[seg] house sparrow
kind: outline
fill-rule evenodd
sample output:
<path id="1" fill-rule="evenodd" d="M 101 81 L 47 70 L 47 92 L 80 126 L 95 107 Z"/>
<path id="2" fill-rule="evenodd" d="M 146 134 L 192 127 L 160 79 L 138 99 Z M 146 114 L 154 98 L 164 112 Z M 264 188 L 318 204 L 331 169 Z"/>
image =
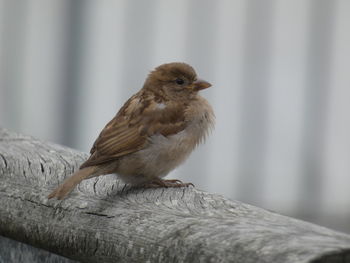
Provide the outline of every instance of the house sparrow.
<path id="1" fill-rule="evenodd" d="M 183 183 L 179 180 L 167 180 L 161 179 L 184 161 L 198 144 L 204 141 L 208 133 L 214 125 L 214 113 L 208 102 L 198 94 L 199 91 L 211 87 L 210 83 L 197 78 L 196 72 L 190 65 L 183 63 L 167 63 L 159 66 L 149 74 L 142 89 L 130 98 L 119 111 L 115 117 L 107 124 L 98 137 L 92 147 L 89 159 L 81 165 L 79 170 L 69 177 L 48 196 L 49 199 L 55 197 L 61 200 L 67 195 L 83 180 L 97 176 L 115 173 L 126 183 L 133 185 L 149 187 L 181 187 L 191 185 L 191 183 Z"/>

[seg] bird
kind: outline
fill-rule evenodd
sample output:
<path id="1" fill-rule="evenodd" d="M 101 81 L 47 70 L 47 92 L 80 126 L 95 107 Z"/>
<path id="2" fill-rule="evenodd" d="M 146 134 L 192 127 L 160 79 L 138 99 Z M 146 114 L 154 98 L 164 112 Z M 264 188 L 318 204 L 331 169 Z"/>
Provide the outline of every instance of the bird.
<path id="1" fill-rule="evenodd" d="M 116 174 L 123 182 L 132 186 L 149 188 L 166 187 L 187 187 L 193 184 L 174 179 L 163 179 L 168 173 L 185 161 L 190 154 L 200 143 L 204 142 L 210 132 L 214 128 L 215 116 L 212 108 L 208 101 L 198 93 L 212 86 L 209 82 L 198 78 L 195 69 L 188 64 L 181 62 L 173 62 L 160 65 L 148 74 L 143 86 L 137 93 L 130 97 L 120 109 L 114 118 L 106 124 L 95 141 L 90 151 L 90 157 L 82 164 L 78 170 L 48 195 L 48 199 L 55 198 L 60 200 L 64 198 L 83 180 L 107 174 Z"/>

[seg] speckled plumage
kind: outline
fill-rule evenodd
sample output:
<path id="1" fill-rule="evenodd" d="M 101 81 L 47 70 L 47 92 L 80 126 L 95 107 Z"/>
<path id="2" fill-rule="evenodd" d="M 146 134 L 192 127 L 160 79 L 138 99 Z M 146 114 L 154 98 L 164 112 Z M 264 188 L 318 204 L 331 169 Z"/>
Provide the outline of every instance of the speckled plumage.
<path id="1" fill-rule="evenodd" d="M 171 63 L 161 65 L 149 74 L 142 89 L 128 100 L 113 119 L 106 125 L 93 145 L 89 159 L 81 165 L 80 169 L 53 192 L 49 196 L 49 198 L 56 197 L 60 199 L 66 195 L 82 180 L 96 176 L 113 173 L 118 174 L 123 181 L 135 185 L 147 184 L 153 187 L 159 186 L 172 187 L 188 186 L 177 180 L 162 180 L 162 178 L 184 161 L 198 144 L 203 141 L 208 133 L 214 125 L 214 113 L 208 102 L 198 94 L 198 91 L 212 86 L 207 81 L 198 80 L 194 68 L 184 63 Z"/>

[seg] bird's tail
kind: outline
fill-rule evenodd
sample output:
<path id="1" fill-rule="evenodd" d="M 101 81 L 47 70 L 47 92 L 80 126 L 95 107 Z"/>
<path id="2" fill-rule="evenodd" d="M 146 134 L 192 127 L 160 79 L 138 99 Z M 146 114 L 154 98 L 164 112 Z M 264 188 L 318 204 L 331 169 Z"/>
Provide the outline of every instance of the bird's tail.
<path id="1" fill-rule="evenodd" d="M 96 169 L 95 168 L 94 166 L 90 166 L 92 167 L 87 167 L 77 171 L 73 175 L 69 177 L 60 185 L 52 192 L 48 195 L 48 199 L 54 198 L 55 197 L 60 200 L 67 196 L 76 186 L 78 184 L 83 180 L 86 179 L 91 178 Z"/>

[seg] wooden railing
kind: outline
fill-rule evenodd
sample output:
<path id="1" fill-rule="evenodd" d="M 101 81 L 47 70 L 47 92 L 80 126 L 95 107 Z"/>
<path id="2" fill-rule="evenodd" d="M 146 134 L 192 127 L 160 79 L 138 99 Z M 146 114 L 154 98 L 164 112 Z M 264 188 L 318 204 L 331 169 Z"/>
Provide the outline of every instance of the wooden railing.
<path id="1" fill-rule="evenodd" d="M 0 128 L 0 235 L 82 262 L 350 262 L 350 236 L 345 234 L 236 201 L 229 200 L 219 195 L 204 192 L 192 187 L 176 189 L 133 189 L 125 186 L 113 175 L 103 176 L 82 182 L 68 198 L 61 201 L 46 199 L 49 192 L 76 169 L 82 161 L 87 158 L 87 154 L 51 143 L 44 142 Z"/>

